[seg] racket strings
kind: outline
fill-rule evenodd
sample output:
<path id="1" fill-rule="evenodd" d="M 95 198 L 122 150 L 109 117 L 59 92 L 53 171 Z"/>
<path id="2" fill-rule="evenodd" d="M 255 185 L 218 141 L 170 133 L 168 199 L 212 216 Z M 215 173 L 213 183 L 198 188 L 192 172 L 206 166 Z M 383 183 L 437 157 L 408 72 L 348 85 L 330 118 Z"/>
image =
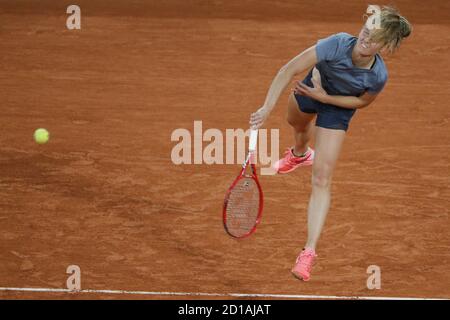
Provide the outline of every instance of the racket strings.
<path id="1" fill-rule="evenodd" d="M 244 177 L 238 182 L 231 192 L 228 200 L 227 211 L 227 227 L 229 232 L 238 237 L 250 232 L 255 225 L 258 217 L 259 209 L 259 190 L 255 181 L 251 178 Z"/>

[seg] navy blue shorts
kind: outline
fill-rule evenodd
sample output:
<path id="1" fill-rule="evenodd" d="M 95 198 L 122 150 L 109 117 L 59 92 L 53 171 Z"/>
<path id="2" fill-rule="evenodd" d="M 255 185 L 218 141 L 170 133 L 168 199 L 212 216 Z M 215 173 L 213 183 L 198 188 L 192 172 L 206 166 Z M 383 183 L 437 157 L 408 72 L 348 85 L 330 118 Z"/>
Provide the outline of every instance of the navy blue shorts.
<path id="1" fill-rule="evenodd" d="M 349 123 L 351 119 L 356 111 L 356 109 L 349 109 L 343 108 L 328 104 L 325 104 L 311 98 L 297 94 L 294 95 L 301 111 L 307 113 L 317 113 L 316 126 L 331 129 L 338 129 L 342 130 L 347 131 Z"/>

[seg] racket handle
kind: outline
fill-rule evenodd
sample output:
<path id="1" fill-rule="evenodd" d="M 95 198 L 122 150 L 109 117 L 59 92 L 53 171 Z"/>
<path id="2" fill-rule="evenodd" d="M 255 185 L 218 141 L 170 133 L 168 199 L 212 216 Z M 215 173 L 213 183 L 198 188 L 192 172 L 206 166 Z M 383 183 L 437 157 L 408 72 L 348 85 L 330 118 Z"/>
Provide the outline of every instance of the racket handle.
<path id="1" fill-rule="evenodd" d="M 254 151 L 256 150 L 257 141 L 258 133 L 258 129 L 251 129 L 250 133 L 249 146 L 249 151 L 253 152 Z"/>

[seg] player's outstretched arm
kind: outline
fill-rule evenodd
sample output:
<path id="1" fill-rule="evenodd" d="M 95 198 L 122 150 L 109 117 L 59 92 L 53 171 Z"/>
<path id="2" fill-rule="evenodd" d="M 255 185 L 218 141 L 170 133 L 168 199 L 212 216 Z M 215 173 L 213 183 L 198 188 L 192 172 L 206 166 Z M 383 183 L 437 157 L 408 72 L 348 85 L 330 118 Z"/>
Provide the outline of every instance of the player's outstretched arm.
<path id="1" fill-rule="evenodd" d="M 280 96 L 295 75 L 296 75 L 312 68 L 317 62 L 316 50 L 314 45 L 301 53 L 290 61 L 280 69 L 271 84 L 262 107 L 251 115 L 250 122 L 251 127 L 255 129 L 261 127 L 275 106 Z"/>

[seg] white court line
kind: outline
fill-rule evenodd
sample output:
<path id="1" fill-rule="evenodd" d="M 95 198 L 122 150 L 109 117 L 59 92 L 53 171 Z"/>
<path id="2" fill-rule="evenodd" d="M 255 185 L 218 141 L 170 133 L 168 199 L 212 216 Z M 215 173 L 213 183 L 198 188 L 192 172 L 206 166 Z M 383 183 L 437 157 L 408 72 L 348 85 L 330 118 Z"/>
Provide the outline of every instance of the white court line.
<path id="1" fill-rule="evenodd" d="M 31 292 L 69 293 L 73 294 L 82 293 L 122 294 L 141 295 L 181 296 L 199 296 L 232 297 L 243 298 L 247 297 L 262 298 L 297 299 L 328 299 L 351 300 L 450 300 L 447 298 L 423 298 L 401 297 L 387 297 L 353 296 L 338 296 L 316 295 L 301 295 L 279 294 L 260 294 L 238 293 L 209 293 L 175 292 L 160 292 L 138 291 L 114 290 L 91 290 L 87 289 L 78 291 L 74 291 L 67 289 L 45 288 L 24 288 L 4 287 L 0 287 L 0 291 Z"/>

